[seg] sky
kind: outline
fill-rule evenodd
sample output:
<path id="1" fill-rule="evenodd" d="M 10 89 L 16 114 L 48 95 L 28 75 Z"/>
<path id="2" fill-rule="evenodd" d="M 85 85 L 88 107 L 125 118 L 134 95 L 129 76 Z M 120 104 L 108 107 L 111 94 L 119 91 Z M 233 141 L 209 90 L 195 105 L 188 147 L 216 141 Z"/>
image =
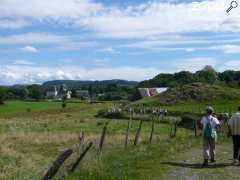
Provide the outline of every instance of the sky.
<path id="1" fill-rule="evenodd" d="M 193 72 L 201 69 L 206 65 L 211 65 L 218 71 L 231 70 L 240 70 L 240 6 L 225 13 L 232 0 L 206 0 L 202 1 L 182 0 L 77 0 L 0 0 L 0 85 L 26 84 L 39 83 L 55 79 L 88 80 L 122 79 L 139 81 L 151 78 L 160 73 L 171 73 L 185 70 Z"/>

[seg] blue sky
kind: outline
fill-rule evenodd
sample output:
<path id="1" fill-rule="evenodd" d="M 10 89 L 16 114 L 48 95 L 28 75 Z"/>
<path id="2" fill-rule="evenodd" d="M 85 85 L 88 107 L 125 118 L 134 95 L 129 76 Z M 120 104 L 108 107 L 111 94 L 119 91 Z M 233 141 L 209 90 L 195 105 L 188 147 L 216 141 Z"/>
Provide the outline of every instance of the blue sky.
<path id="1" fill-rule="evenodd" d="M 206 65 L 211 65 L 219 71 L 229 69 L 240 70 L 240 8 L 233 9 L 229 14 L 225 13 L 231 1 L 227 0 L 194 1 L 188 0 L 155 0 L 150 1 L 144 0 L 123 0 L 119 1 L 113 0 L 40 0 L 1 0 L 0 7 L 0 84 L 41 83 L 48 80 L 61 79 L 92 80 L 115 79 L 138 80 L 138 81 L 151 78 L 159 73 L 174 72 L 183 70 L 194 71 L 201 69 Z"/>

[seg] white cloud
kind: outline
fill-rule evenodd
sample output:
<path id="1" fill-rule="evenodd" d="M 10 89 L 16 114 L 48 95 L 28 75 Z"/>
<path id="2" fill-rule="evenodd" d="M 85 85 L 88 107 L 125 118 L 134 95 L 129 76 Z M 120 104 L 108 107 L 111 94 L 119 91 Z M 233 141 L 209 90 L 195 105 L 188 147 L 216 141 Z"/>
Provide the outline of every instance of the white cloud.
<path id="1" fill-rule="evenodd" d="M 0 36 L 0 45 L 23 45 L 27 44 L 29 45 L 21 49 L 24 51 L 29 52 L 37 52 L 37 49 L 31 45 L 54 45 L 60 49 L 63 50 L 78 50 L 84 48 L 98 46 L 97 42 L 93 41 L 85 41 L 74 38 L 70 36 L 66 36 L 53 34 L 49 33 L 45 33 L 41 32 L 43 33 L 27 33 L 12 35 L 4 36 Z"/>
<path id="2" fill-rule="evenodd" d="M 69 42 L 69 39 L 66 38 L 68 37 L 60 36 L 48 33 L 26 33 L 24 34 L 13 35 L 7 36 L 0 36 L 0 44 L 8 45 L 23 44 L 63 44 Z"/>
<path id="3" fill-rule="evenodd" d="M 25 66 L 34 65 L 34 63 L 30 61 L 26 60 L 16 60 L 11 64 L 16 65 L 20 65 Z"/>
<path id="4" fill-rule="evenodd" d="M 109 68 L 111 63 L 110 62 L 108 59 L 96 59 L 94 62 L 93 66 L 100 68 L 100 67 L 103 68 L 107 68 L 108 67 Z"/>
<path id="5" fill-rule="evenodd" d="M 161 72 L 159 69 L 153 68 L 147 68 L 129 67 L 103 68 L 90 68 L 92 69 L 77 67 L 70 66 L 60 67 L 47 67 L 25 66 L 24 68 L 16 65 L 11 65 L 5 66 L 1 65 L 0 68 L 0 84 L 15 84 L 22 83 L 20 84 L 31 83 L 40 83 L 48 80 L 63 79 L 90 80 L 88 79 L 95 80 L 117 79 L 138 80 L 142 80 L 151 78 Z"/>
<path id="6" fill-rule="evenodd" d="M 165 33 L 199 32 L 205 31 L 214 32 L 240 32 L 240 16 L 237 9 L 233 9 L 229 15 L 225 12 L 229 5 L 229 2 L 224 0 L 209 0 L 198 2 L 188 2 L 176 3 L 156 1 L 148 1 L 140 5 L 128 6 L 124 8 L 116 6 L 105 6 L 92 0 L 50 0 L 33 0 L 29 1 L 21 0 L 1 0 L 0 11 L 1 12 L 0 17 L 17 18 L 24 18 L 29 21 L 46 22 L 54 21 L 58 23 L 77 25 L 87 28 L 95 32 L 101 37 L 134 38 L 153 37 Z"/>
<path id="7" fill-rule="evenodd" d="M 38 52 L 37 48 L 36 48 L 32 46 L 26 46 L 20 49 L 22 50 L 22 51 L 30 53 L 37 53 Z"/>
<path id="8" fill-rule="evenodd" d="M 99 52 L 103 52 L 107 53 L 116 54 L 120 53 L 120 52 L 111 47 L 106 48 L 98 49 Z"/>
<path id="9" fill-rule="evenodd" d="M 228 54 L 233 53 L 240 53 L 240 46 L 238 45 L 230 45 L 226 44 L 228 45 L 215 46 L 208 48 L 211 50 L 220 50 L 224 52 L 225 53 L 230 53 Z"/>
<path id="10" fill-rule="evenodd" d="M 231 60 L 226 62 L 225 61 L 224 65 L 226 69 L 236 70 L 240 70 L 240 60 Z"/>
<path id="11" fill-rule="evenodd" d="M 0 29 L 17 29 L 22 28 L 28 26 L 30 26 L 30 22 L 23 20 L 12 20 L 4 19 L 6 20 L 2 19 L 4 20 L 0 20 Z"/>
<path id="12" fill-rule="evenodd" d="M 173 61 L 175 62 L 169 66 L 175 69 L 172 71 L 178 71 L 185 70 L 189 71 L 194 72 L 203 68 L 207 65 L 211 65 L 211 66 L 215 67 L 217 66 L 219 62 L 217 60 L 209 58 L 203 57 L 196 57 L 198 58 L 185 59 Z"/>
<path id="13" fill-rule="evenodd" d="M 74 19 L 81 17 L 85 17 L 92 14 L 92 15 L 98 12 L 102 7 L 100 4 L 92 2 L 91 0 L 50 0 L 52 1 L 46 0 L 33 0 L 29 1 L 23 0 L 1 0 L 0 12 L 1 12 L 0 16 L 4 17 L 8 17 L 9 16 L 13 18 L 22 17 L 35 18 L 33 19 L 39 20 L 43 20 L 50 19 L 58 21 L 59 20 L 65 21 L 69 18 Z"/>

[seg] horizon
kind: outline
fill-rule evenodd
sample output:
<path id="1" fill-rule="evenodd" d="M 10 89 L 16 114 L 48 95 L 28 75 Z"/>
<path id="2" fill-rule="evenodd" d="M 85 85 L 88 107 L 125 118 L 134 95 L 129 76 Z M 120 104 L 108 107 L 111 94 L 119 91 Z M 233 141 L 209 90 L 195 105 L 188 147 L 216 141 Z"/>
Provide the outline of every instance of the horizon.
<path id="1" fill-rule="evenodd" d="M 51 0 L 33 0 L 29 2 L 22 0 L 2 0 L 0 7 L 0 50 L 1 54 L 0 77 L 0 85 L 27 84 L 41 84 L 46 81 L 59 80 L 107 80 L 116 79 L 132 81 L 141 81 L 150 79 L 161 73 L 172 73 L 184 70 L 194 72 L 201 69 L 206 65 L 211 65 L 216 71 L 221 72 L 228 70 L 240 70 L 240 61 L 239 57 L 240 51 L 240 19 L 239 8 L 234 9 L 227 15 L 226 10 L 229 6 L 231 0 L 206 0 L 202 1 L 184 0 L 134 0 L 130 2 L 126 0 L 119 2 L 108 0 Z"/>
<path id="2" fill-rule="evenodd" d="M 149 80 L 155 78 L 157 75 L 162 74 L 173 74 L 183 72 L 183 71 L 193 73 L 193 74 L 197 73 L 197 72 L 202 70 L 206 67 L 209 66 L 213 68 L 213 70 L 214 70 L 218 73 L 222 73 L 226 71 L 237 71 L 235 70 L 227 69 L 223 71 L 216 71 L 213 67 L 209 65 L 205 65 L 203 68 L 195 71 L 188 71 L 184 70 L 170 73 L 160 73 L 155 76 L 151 77 L 151 78 L 140 81 L 135 80 L 121 79 L 111 79 L 95 80 L 86 80 L 70 79 L 55 79 L 46 81 L 39 83 L 20 84 L 4 85 L 0 84 L 0 86 L 26 86 L 35 84 L 40 85 L 42 85 L 48 82 L 61 81 L 73 81 L 78 82 L 76 81 L 82 82 L 87 81 L 92 82 L 96 82 L 100 81 L 98 82 L 107 81 L 119 81 L 134 82 L 138 83 Z"/>

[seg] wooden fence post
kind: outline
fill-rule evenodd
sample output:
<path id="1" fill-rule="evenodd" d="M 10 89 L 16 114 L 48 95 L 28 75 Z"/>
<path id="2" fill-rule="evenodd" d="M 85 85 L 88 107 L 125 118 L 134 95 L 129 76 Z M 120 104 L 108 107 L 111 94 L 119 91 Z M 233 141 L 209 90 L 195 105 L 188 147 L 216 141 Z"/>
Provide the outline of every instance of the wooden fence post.
<path id="1" fill-rule="evenodd" d="M 171 125 L 170 136 L 170 138 L 176 137 L 177 129 L 177 123 L 179 122 L 173 122 L 175 123 Z"/>
<path id="2" fill-rule="evenodd" d="M 102 151 L 103 146 L 106 134 L 107 130 L 107 125 L 105 125 L 102 130 L 101 136 L 99 144 L 99 153 L 103 152 Z"/>
<path id="3" fill-rule="evenodd" d="M 126 133 L 125 144 L 125 149 L 127 147 L 128 143 L 129 136 L 131 127 L 132 119 L 133 115 L 133 111 L 131 107 L 129 110 L 130 114 L 130 119 L 129 117 L 128 125 Z"/>
<path id="4" fill-rule="evenodd" d="M 150 145 L 152 142 L 154 130 L 155 122 L 154 112 L 153 111 L 152 118 L 152 124 L 150 137 L 149 141 Z"/>
<path id="5" fill-rule="evenodd" d="M 174 124 L 174 137 L 176 137 L 177 131 L 177 127 L 178 123 L 177 120 Z"/>
<path id="6" fill-rule="evenodd" d="M 139 127 L 136 134 L 134 142 L 134 145 L 138 145 L 139 141 L 139 139 L 142 127 L 143 121 L 143 119 L 141 119 L 140 122 Z"/>
<path id="7" fill-rule="evenodd" d="M 43 180 L 51 180 L 56 174 L 61 166 L 65 161 L 66 160 L 70 157 L 73 152 L 72 149 L 69 149 L 60 154 L 57 158 L 53 163 L 51 167 L 50 167 L 45 175 L 44 174 Z"/>
<path id="8" fill-rule="evenodd" d="M 82 153 L 81 155 L 80 153 L 80 155 L 75 162 L 72 167 L 71 172 L 74 172 L 76 168 L 84 157 L 85 157 L 86 153 L 89 151 L 93 144 L 93 142 L 90 142 L 88 146 L 86 148 Z"/>

